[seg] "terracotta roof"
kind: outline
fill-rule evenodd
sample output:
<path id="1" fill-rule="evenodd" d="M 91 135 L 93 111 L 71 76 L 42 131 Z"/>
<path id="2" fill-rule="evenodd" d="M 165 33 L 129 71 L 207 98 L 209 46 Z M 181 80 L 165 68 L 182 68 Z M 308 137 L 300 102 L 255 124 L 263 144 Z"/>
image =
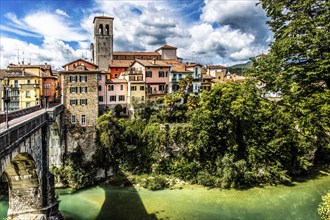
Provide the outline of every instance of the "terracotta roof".
<path id="1" fill-rule="evenodd" d="M 198 66 L 202 67 L 202 65 L 198 63 L 186 63 L 186 66 L 189 67 L 193 67 Z"/>
<path id="2" fill-rule="evenodd" d="M 134 55 L 136 56 L 141 55 L 139 56 L 148 55 L 152 55 L 159 56 L 161 55 L 157 52 L 136 52 L 120 51 L 117 51 L 113 52 L 113 55 Z"/>
<path id="3" fill-rule="evenodd" d="M 112 60 L 110 63 L 110 68 L 113 67 L 129 67 L 130 65 L 134 60 Z"/>
<path id="4" fill-rule="evenodd" d="M 185 65 L 177 60 L 164 60 L 165 62 L 169 64 L 180 65 L 184 66 Z"/>
<path id="5" fill-rule="evenodd" d="M 99 66 L 95 64 L 86 60 L 80 58 L 78 59 L 77 59 L 73 61 L 63 65 L 62 67 L 64 68 L 66 66 L 79 61 L 82 61 L 92 65 L 96 67 L 97 67 Z"/>
<path id="6" fill-rule="evenodd" d="M 141 64 L 146 67 L 170 67 L 170 65 L 165 62 L 161 60 L 141 60 L 137 59 L 130 65 L 132 66 L 135 62 L 139 62 Z"/>
<path id="7" fill-rule="evenodd" d="M 169 45 L 165 45 L 156 50 L 157 51 L 163 49 L 177 49 L 177 48 Z"/>
<path id="8" fill-rule="evenodd" d="M 95 16 L 93 20 L 93 23 L 95 23 L 95 19 L 97 18 L 104 19 L 113 19 L 111 20 L 115 19 L 113 17 L 103 16 Z"/>
<path id="9" fill-rule="evenodd" d="M 184 67 L 180 65 L 175 65 L 173 66 L 172 67 L 172 72 L 177 73 L 193 73 L 193 71 L 188 70 Z"/>
<path id="10" fill-rule="evenodd" d="M 208 69 L 227 69 L 227 67 L 220 65 L 209 65 L 205 67 Z"/>
<path id="11" fill-rule="evenodd" d="M 38 77 L 38 78 L 40 77 L 36 75 L 28 72 L 24 71 L 24 75 L 22 72 L 23 71 L 7 70 L 3 69 L 1 70 L 0 71 L 0 78 L 2 79 L 6 77 L 11 78 L 25 78 Z M 15 72 L 19 72 L 19 74 L 18 74 Z M 13 73 L 14 72 L 16 73 Z"/>
<path id="12" fill-rule="evenodd" d="M 26 64 L 8 64 L 10 65 L 6 68 L 10 68 L 8 69 L 13 68 L 40 68 L 45 70 L 50 69 L 51 69 L 51 65 L 46 64 L 42 65 L 38 65 Z"/>
<path id="13" fill-rule="evenodd" d="M 214 77 L 209 75 L 203 74 L 202 73 L 202 78 L 205 79 L 213 79 Z"/>

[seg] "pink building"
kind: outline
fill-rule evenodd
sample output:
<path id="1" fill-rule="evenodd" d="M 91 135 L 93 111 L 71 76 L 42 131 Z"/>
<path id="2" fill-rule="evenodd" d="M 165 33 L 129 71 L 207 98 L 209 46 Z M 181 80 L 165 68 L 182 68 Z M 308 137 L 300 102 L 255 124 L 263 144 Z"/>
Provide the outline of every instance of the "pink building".
<path id="1" fill-rule="evenodd" d="M 126 114 L 127 110 L 127 103 L 128 85 L 126 80 L 124 79 L 113 79 L 111 80 L 107 80 L 106 84 L 107 86 L 107 90 L 106 94 L 107 100 L 107 107 L 114 109 L 116 111 L 117 108 L 122 109 L 122 113 Z"/>
<path id="2" fill-rule="evenodd" d="M 146 98 L 151 100 L 155 100 L 157 97 L 165 95 L 168 93 L 169 83 L 169 75 L 171 67 L 170 65 L 163 61 L 154 59 L 152 60 L 136 60 L 132 63 L 131 68 L 135 71 L 142 71 L 143 75 L 143 78 L 145 78 L 146 92 Z"/>
<path id="3" fill-rule="evenodd" d="M 164 60 L 176 60 L 178 59 L 177 54 L 176 52 L 177 48 L 169 45 L 165 45 L 155 51 L 156 52 L 160 53 L 161 55 L 161 59 Z"/>

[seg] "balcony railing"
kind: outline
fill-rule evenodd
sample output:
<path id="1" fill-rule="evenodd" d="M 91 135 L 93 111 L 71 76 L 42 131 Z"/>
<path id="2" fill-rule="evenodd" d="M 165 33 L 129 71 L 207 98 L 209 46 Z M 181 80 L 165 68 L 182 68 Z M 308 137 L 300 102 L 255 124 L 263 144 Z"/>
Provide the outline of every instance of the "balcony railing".
<path id="1" fill-rule="evenodd" d="M 148 95 L 154 95 L 165 94 L 168 92 L 165 90 L 148 90 Z"/>

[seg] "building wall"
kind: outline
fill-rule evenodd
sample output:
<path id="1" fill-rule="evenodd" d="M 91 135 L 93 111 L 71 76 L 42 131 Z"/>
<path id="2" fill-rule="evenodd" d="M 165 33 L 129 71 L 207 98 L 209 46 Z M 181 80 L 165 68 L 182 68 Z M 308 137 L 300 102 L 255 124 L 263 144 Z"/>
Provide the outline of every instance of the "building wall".
<path id="1" fill-rule="evenodd" d="M 95 126 L 98 115 L 98 73 L 93 72 L 93 73 L 73 71 L 71 72 L 62 72 L 63 90 L 63 98 L 65 109 L 66 109 L 65 114 L 65 119 L 67 124 L 75 125 L 82 125 L 82 115 L 86 115 L 86 124 L 82 126 Z M 87 82 L 79 82 L 79 76 L 83 76 L 81 75 L 87 76 Z M 78 78 L 77 82 L 70 82 L 70 76 L 77 76 Z M 76 87 L 78 88 L 76 93 L 70 93 L 70 87 Z M 80 92 L 79 89 L 81 87 L 87 87 L 87 92 Z M 77 100 L 77 104 L 74 105 L 70 104 L 70 100 L 74 100 L 75 99 Z M 72 122 L 72 115 L 76 116 L 76 123 L 74 124 Z M 88 100 L 86 105 L 80 103 L 82 99 Z"/>
<path id="2" fill-rule="evenodd" d="M 107 94 L 106 85 L 106 74 L 98 74 L 98 99 L 99 105 L 106 105 L 107 103 L 107 96 L 106 92 Z"/>
<path id="3" fill-rule="evenodd" d="M 122 82 L 124 83 L 108 83 L 107 86 L 107 101 L 108 105 L 114 106 L 119 104 L 124 105 L 128 104 L 127 103 L 127 98 L 128 88 L 127 82 Z M 124 100 L 119 101 L 119 96 L 123 96 L 124 98 Z M 110 88 L 113 87 L 113 89 L 111 92 Z M 114 102 L 113 97 L 115 97 L 115 101 Z"/>
<path id="4" fill-rule="evenodd" d="M 162 54 L 162 59 L 167 60 L 175 60 L 177 59 L 176 50 L 177 49 L 162 49 L 161 51 L 160 49 L 161 56 Z"/>
<path id="5" fill-rule="evenodd" d="M 114 79 L 119 78 L 122 72 L 126 71 L 128 67 L 110 67 L 110 74 L 108 74 L 107 79 Z"/>

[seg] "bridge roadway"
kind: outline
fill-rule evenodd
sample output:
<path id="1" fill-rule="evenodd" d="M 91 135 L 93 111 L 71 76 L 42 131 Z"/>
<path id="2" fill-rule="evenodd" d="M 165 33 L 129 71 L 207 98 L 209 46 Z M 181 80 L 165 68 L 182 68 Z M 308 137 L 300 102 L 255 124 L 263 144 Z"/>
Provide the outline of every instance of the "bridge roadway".
<path id="1" fill-rule="evenodd" d="M 48 219 L 52 220 L 63 219 L 58 210 L 58 202 L 55 196 L 54 185 L 54 179 L 52 175 L 49 171 L 49 142 L 51 126 L 57 123 L 56 121 L 57 117 L 61 117 L 63 110 L 63 105 L 60 104 L 52 108 L 39 110 L 9 121 L 9 127 L 7 130 L 5 122 L 0 124 L 0 178 L 0 184 L 8 184 L 9 192 L 9 206 L 7 219 Z"/>
<path id="2" fill-rule="evenodd" d="M 50 109 L 44 109 L 38 110 L 34 112 L 30 113 L 26 115 L 21 116 L 17 118 L 13 119 L 8 122 L 9 126 L 9 128 L 13 127 L 19 124 L 25 123 L 28 120 L 37 116 L 41 115 L 50 110 L 54 109 L 56 106 Z M 0 133 L 1 133 L 6 130 L 6 122 L 4 122 L 0 124 Z"/>

